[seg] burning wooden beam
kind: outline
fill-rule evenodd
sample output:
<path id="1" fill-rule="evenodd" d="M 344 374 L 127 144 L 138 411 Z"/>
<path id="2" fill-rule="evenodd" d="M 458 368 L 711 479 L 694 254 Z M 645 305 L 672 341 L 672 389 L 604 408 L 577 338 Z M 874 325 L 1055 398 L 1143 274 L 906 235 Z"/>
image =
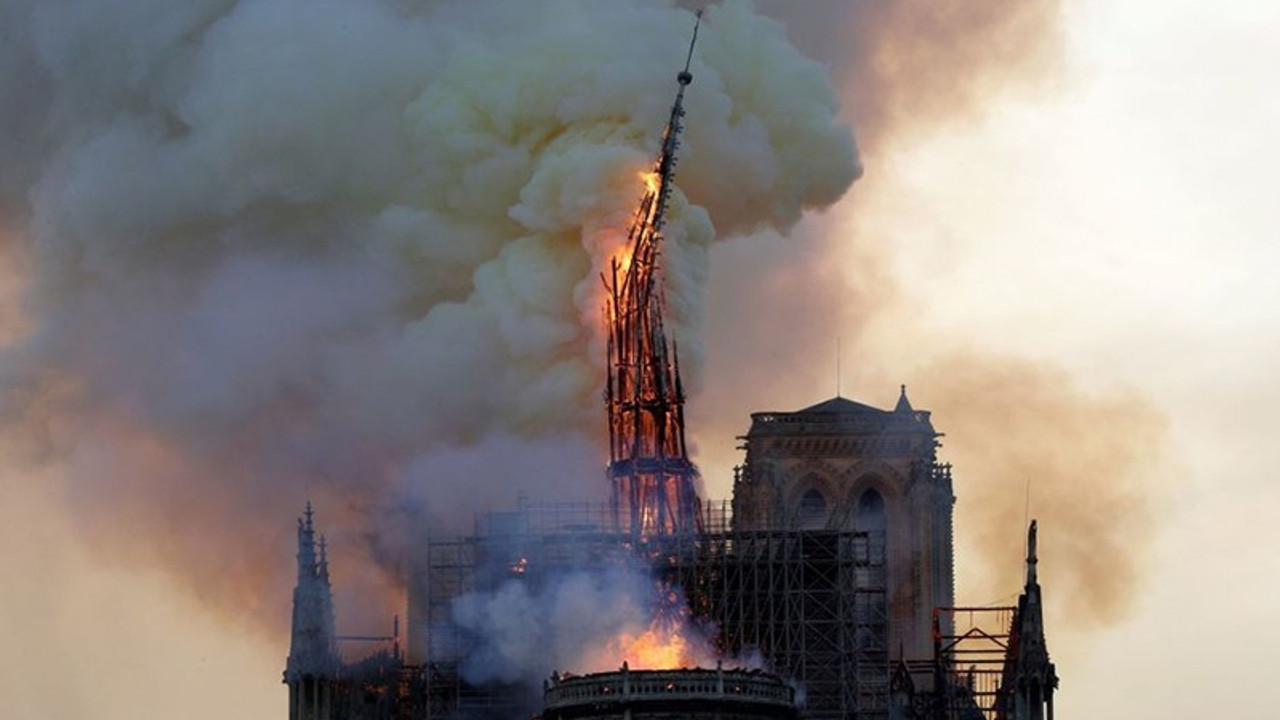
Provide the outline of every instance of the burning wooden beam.
<path id="1" fill-rule="evenodd" d="M 665 307 L 659 261 L 665 212 L 674 177 L 685 89 L 693 81 L 689 69 L 698 28 L 696 24 L 684 69 L 677 76 L 679 87 L 663 137 L 661 152 L 652 172 L 644 174 L 645 190 L 632 222 L 623 255 L 614 259 L 605 282 L 608 292 L 605 316 L 607 324 L 609 371 L 606 389 L 611 458 L 608 471 L 612 486 L 612 502 L 619 528 L 641 542 L 656 537 L 695 532 L 699 529 L 700 502 L 695 489 L 697 470 L 688 457 L 685 438 L 684 397 L 675 342 L 669 343 L 664 328 Z"/>

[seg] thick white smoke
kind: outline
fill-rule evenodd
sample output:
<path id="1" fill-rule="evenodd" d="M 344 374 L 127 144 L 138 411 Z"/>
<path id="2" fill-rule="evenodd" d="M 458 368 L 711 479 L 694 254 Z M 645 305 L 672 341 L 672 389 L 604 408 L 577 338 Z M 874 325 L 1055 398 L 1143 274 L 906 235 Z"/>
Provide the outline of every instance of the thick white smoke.
<path id="1" fill-rule="evenodd" d="M 679 659 L 690 666 L 711 667 L 718 661 L 709 633 L 689 619 L 684 598 L 675 588 L 676 598 L 659 598 L 651 568 L 620 565 L 570 571 L 534 584 L 511 578 L 491 592 L 465 594 L 454 600 L 454 620 L 474 645 L 460 666 L 466 680 L 476 683 L 494 681 L 525 684 L 535 689 L 555 670 L 579 673 L 616 671 L 625 661 L 636 669 L 654 669 L 644 663 L 646 658 Z"/>
<path id="2" fill-rule="evenodd" d="M 396 0 L 130 0 L 124 3 L 7 1 L 0 12 L 6 30 L 0 66 L 5 166 L 0 175 L 7 258 L 23 271 L 24 309 L 2 357 L 5 436 L 30 461 L 54 466 L 103 547 L 165 564 L 211 601 L 280 617 L 291 516 L 308 487 L 341 551 L 356 544 L 386 564 L 401 562 L 392 521 L 407 508 L 443 525 L 520 492 L 588 496 L 602 491 L 598 270 L 619 242 L 670 107 L 694 16 L 668 2 L 567 0 L 528 3 L 487 0 L 422 5 Z M 685 369 L 696 385 L 708 248 L 714 237 L 790 227 L 805 209 L 837 200 L 859 172 L 851 132 L 839 122 L 825 70 L 800 56 L 777 25 L 736 1 L 708 11 L 693 62 L 688 119 L 666 244 L 668 295 Z M 340 559 L 334 571 L 349 583 L 374 582 Z"/>

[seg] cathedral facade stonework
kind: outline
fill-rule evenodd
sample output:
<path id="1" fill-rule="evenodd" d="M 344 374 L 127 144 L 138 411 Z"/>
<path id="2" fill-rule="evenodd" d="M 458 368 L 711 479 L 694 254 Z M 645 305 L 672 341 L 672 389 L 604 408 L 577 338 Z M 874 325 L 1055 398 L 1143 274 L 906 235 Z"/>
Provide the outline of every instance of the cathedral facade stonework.
<path id="1" fill-rule="evenodd" d="M 753 412 L 751 428 L 743 438 L 747 457 L 734 476 L 733 519 L 735 530 L 823 530 L 867 532 L 884 552 L 889 591 L 888 604 L 891 652 L 909 657 L 928 657 L 932 652 L 933 608 L 954 605 L 952 516 L 954 503 L 950 467 L 937 462 L 938 434 L 932 426 L 929 412 L 912 409 L 904 388 L 895 409 L 886 411 L 839 396 L 796 412 Z"/>

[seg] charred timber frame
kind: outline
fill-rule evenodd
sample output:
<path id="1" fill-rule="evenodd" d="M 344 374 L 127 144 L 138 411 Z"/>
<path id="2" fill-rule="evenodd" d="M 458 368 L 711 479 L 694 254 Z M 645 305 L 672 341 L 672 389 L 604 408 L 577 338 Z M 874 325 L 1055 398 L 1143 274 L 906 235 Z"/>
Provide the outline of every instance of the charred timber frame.
<path id="1" fill-rule="evenodd" d="M 697 470 L 688 457 L 685 438 L 684 397 L 675 342 L 669 344 L 664 329 L 665 304 L 659 260 L 665 213 L 674 178 L 685 88 L 693 81 L 689 69 L 698 28 L 696 24 L 685 67 L 677 76 L 679 87 L 663 136 L 661 152 L 629 230 L 625 260 L 614 259 L 604 280 L 608 294 L 605 311 L 608 334 L 607 346 L 609 370 L 605 391 L 610 439 L 610 476 L 614 512 L 619 529 L 640 542 L 657 537 L 697 532 L 700 502 L 695 489 Z"/>

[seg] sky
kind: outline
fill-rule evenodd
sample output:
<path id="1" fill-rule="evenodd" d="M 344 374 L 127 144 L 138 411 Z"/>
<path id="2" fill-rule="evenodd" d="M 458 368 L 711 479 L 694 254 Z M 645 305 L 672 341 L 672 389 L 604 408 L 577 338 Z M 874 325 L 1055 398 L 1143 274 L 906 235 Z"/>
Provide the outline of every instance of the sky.
<path id="1" fill-rule="evenodd" d="M 743 431 L 750 410 L 799 408 L 834 392 L 834 338 L 847 338 L 840 392 L 880 406 L 892 405 L 901 381 L 947 436 L 942 456 L 957 461 L 958 517 L 966 518 L 983 477 L 966 476 L 963 459 L 994 438 L 963 437 L 966 407 L 942 395 L 948 369 L 929 354 L 938 346 L 1051 365 L 1066 382 L 1151 409 L 1163 428 L 1158 453 L 1133 461 L 1153 467 L 1142 524 L 1147 528 L 1130 593 L 1102 620 L 1063 604 L 1088 600 L 1088 587 L 1053 586 L 1053 547 L 1073 543 L 1042 519 L 1041 539 L 1050 649 L 1062 680 L 1057 709 L 1065 717 L 1125 715 L 1136 718 L 1225 715 L 1250 720 L 1275 715 L 1265 691 L 1271 654 L 1280 643 L 1280 558 L 1268 531 L 1280 494 L 1265 454 L 1280 427 L 1271 409 L 1280 398 L 1280 290 L 1271 276 L 1280 265 L 1280 212 L 1272 198 L 1280 174 L 1279 103 L 1269 71 L 1280 63 L 1280 10 L 1266 2 L 1082 0 L 1062 8 L 1062 62 L 1037 80 L 993 88 L 961 111 L 886 138 L 864 156 L 864 175 L 842 202 L 802 224 L 796 235 L 854 238 L 836 247 L 831 275 L 800 280 L 865 288 L 870 277 L 891 286 L 871 319 L 850 315 L 847 327 L 817 327 L 797 363 L 812 369 L 740 392 L 739 407 L 694 398 L 694 417 L 714 406 L 716 430 L 697 438 L 710 493 L 722 496 L 733 452 L 725 429 Z M 84 542 L 54 478 L 23 477 L 48 492 L 19 492 L 12 476 L 3 489 L 21 502 L 0 502 L 0 636 L 19 639 L 0 652 L 0 695 L 17 718 L 225 717 L 273 717 L 283 713 L 284 634 L 265 638 L 256 625 L 218 611 L 190 582 L 116 554 L 105 557 Z M 712 316 L 739 284 L 732 245 L 711 253 Z M 1031 479 L 1031 515 L 1064 495 Z M 961 600 L 985 602 L 986 586 L 960 578 Z M 972 531 L 959 524 L 960 566 L 976 544 Z M 754 378 L 777 372 L 776 357 L 763 349 Z M 719 352 L 713 327 L 707 359 L 712 384 Z M 1009 545 L 1018 545 L 1020 518 L 1009 531 Z"/>
<path id="2" fill-rule="evenodd" d="M 1280 258 L 1280 217 L 1266 197 L 1276 185 L 1280 148 L 1273 136 L 1280 104 L 1266 76 L 1276 61 L 1280 14 L 1273 4 L 1240 2 L 1214 6 L 1186 3 L 1093 3 L 1071 13 L 1071 40 L 1080 70 L 1077 85 L 1049 102 L 1009 103 L 963 140 L 954 136 L 943 141 L 954 149 L 992 147 L 1025 184 L 1041 177 L 1039 197 L 1008 204 L 1037 210 L 1034 217 L 1006 212 L 1002 231 L 987 235 L 971 262 L 952 277 L 954 291 L 988 298 L 969 307 L 993 321 L 979 329 L 984 341 L 1026 347 L 1067 360 L 1078 373 L 1115 377 L 1140 388 L 1166 412 L 1181 471 L 1167 478 L 1166 515 L 1148 581 L 1130 618 L 1075 657 L 1081 692 L 1063 694 L 1062 711 L 1076 716 L 1100 715 L 1117 706 L 1143 717 L 1229 714 L 1262 719 L 1275 711 L 1265 698 L 1233 688 L 1265 686 L 1267 656 L 1278 640 L 1280 562 L 1266 526 L 1280 502 L 1273 469 L 1263 455 L 1276 431 L 1277 363 L 1280 358 L 1280 291 L 1271 276 Z M 999 268 L 1002 262 L 1047 270 L 1019 281 L 975 269 L 980 263 Z M 1053 318 L 1052 326 L 1027 337 L 1030 313 Z M 1016 238 L 1044 239 L 1043 255 Z M 1056 272 L 1080 277 L 1078 282 L 1054 281 Z M 1026 152 L 1028 147 L 1052 148 L 1043 154 Z"/>
<path id="3" fill-rule="evenodd" d="M 854 190 L 865 211 L 892 217 L 861 222 L 892 229 L 894 269 L 912 302 L 888 324 L 920 325 L 939 335 L 960 333 L 974 346 L 1052 362 L 1093 387 L 1135 390 L 1168 421 L 1167 450 L 1156 462 L 1154 541 L 1130 608 L 1101 629 L 1078 628 L 1060 614 L 1047 622 L 1062 681 L 1060 717 L 1272 717 L 1275 706 L 1259 689 L 1267 687 L 1270 654 L 1280 641 L 1280 555 L 1269 529 L 1280 495 L 1267 451 L 1280 428 L 1274 408 L 1280 392 L 1280 283 L 1280 213 L 1272 197 L 1280 184 L 1279 97 L 1269 76 L 1280 59 L 1280 9 L 1268 2 L 1201 3 L 1120 1 L 1070 3 L 1064 8 L 1065 66 L 1050 82 L 991 98 L 977 112 L 900 143 Z M 1046 524 L 1041 527 L 1042 547 L 1064 541 Z M 965 477 L 960 467 L 956 484 L 963 516 Z M 1031 515 L 1037 515 L 1036 489 L 1032 478 Z M 892 391 L 876 388 L 885 406 Z M 934 420 L 946 432 L 947 416 Z"/>

